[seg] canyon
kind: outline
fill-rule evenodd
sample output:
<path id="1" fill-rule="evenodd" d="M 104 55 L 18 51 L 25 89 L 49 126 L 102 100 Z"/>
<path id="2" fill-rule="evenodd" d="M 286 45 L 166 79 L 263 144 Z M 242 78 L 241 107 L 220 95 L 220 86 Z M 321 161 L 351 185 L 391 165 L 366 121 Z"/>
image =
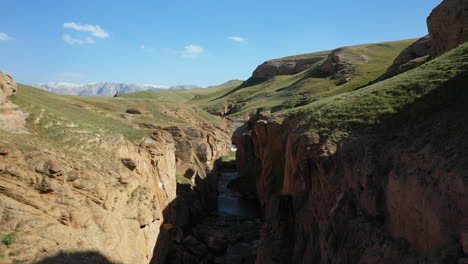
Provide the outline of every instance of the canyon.
<path id="1" fill-rule="evenodd" d="M 0 74 L 0 263 L 149 263 L 153 264 L 238 263 L 276 264 L 287 263 L 468 263 L 468 154 L 467 91 L 468 75 L 467 0 L 445 0 L 427 17 L 429 35 L 417 39 L 343 47 L 332 50 L 270 60 L 260 65 L 246 81 L 232 81 L 206 89 L 136 92 L 108 98 L 57 95 L 15 82 L 10 75 Z"/>

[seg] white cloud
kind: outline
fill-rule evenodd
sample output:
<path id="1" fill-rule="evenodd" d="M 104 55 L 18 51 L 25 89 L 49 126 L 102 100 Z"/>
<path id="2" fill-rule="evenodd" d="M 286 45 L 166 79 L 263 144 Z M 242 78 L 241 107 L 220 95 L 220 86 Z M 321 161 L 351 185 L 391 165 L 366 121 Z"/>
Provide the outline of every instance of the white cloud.
<path id="1" fill-rule="evenodd" d="M 237 36 L 229 36 L 228 39 L 231 40 L 236 41 L 242 43 L 246 43 L 248 40 L 249 39 Z"/>
<path id="2" fill-rule="evenodd" d="M 0 40 L 12 40 L 15 38 L 10 37 L 10 36 L 3 32 L 0 32 Z"/>
<path id="3" fill-rule="evenodd" d="M 94 37 L 103 38 L 107 38 L 111 36 L 102 28 L 98 25 L 80 24 L 73 22 L 67 22 L 63 24 L 63 28 L 68 28 L 76 30 L 82 32 L 87 32 L 91 33 Z"/>
<path id="4" fill-rule="evenodd" d="M 79 78 L 84 76 L 80 73 L 74 72 L 62 72 L 58 74 L 60 75 L 59 76 L 63 78 Z"/>
<path id="5" fill-rule="evenodd" d="M 94 39 L 93 39 L 89 37 L 82 39 L 74 39 L 71 35 L 65 34 L 63 36 L 63 40 L 68 43 L 72 45 L 75 44 L 81 45 L 88 44 L 93 44 L 95 43 Z"/>
<path id="6" fill-rule="evenodd" d="M 144 52 L 152 53 L 155 52 L 155 48 L 149 47 L 143 44 L 141 44 L 140 47 L 140 49 Z"/>
<path id="7" fill-rule="evenodd" d="M 182 57 L 190 57 L 192 58 L 197 56 L 205 50 L 200 46 L 196 45 L 188 45 L 187 47 L 186 45 L 184 52 L 182 52 Z"/>
<path id="8" fill-rule="evenodd" d="M 185 47 L 185 51 L 188 53 L 192 53 L 195 54 L 203 52 L 203 48 L 201 46 L 195 45 L 190 45 Z"/>

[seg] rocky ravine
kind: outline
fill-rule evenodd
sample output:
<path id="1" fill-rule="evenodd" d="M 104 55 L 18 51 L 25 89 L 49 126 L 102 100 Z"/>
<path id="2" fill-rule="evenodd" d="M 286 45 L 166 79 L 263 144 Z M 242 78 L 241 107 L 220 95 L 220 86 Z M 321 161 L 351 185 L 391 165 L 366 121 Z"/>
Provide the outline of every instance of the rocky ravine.
<path id="1" fill-rule="evenodd" d="M 9 263 L 15 261 L 23 263 L 34 263 L 52 255 L 43 263 L 108 263 L 99 261 L 106 258 L 113 263 L 147 263 L 151 261 L 156 243 L 163 249 L 158 252 L 158 258 L 163 259 L 168 250 L 169 241 L 160 236 L 160 232 L 167 232 L 162 223 L 177 226 L 182 220 L 191 221 L 185 213 L 170 209 L 175 207 L 177 192 L 176 174 L 181 174 L 190 181 L 196 181 L 202 191 L 191 201 L 201 206 L 192 210 L 193 214 L 202 215 L 208 201 L 216 192 L 216 183 L 205 182 L 215 167 L 215 161 L 230 150 L 230 130 L 227 123 L 220 123 L 216 128 L 210 125 L 158 128 L 151 135 L 139 142 L 133 143 L 121 138 L 101 138 L 88 144 L 93 151 L 78 149 L 61 148 L 53 145 L 37 148 L 45 145 L 24 146 L 15 141 L 10 141 L 0 138 L 0 233 L 14 237 L 12 243 L 4 242 L 0 247 L 2 261 Z M 9 87 L 14 91 L 15 83 L 10 79 L 9 86 L 2 85 L 2 93 Z M 79 258 L 70 256 L 79 251 Z M 8 97 L 14 93 L 7 90 Z"/>
<path id="2" fill-rule="evenodd" d="M 426 120 L 401 118 L 401 123 L 384 126 L 368 134 L 354 135 L 354 138 L 337 145 L 326 143 L 318 134 L 305 130 L 291 121 L 261 115 L 250 119 L 251 130 L 243 135 L 237 142 L 241 172 L 248 177 L 255 177 L 258 195 L 264 216 L 260 248 L 257 257 L 257 263 L 420 263 L 454 263 L 468 253 L 467 206 L 466 173 L 467 169 L 466 150 L 468 143 L 465 136 L 466 130 L 454 132 L 464 126 L 464 122 L 456 119 L 450 110 L 439 113 L 432 113 Z"/>
<path id="3" fill-rule="evenodd" d="M 419 99 L 380 125 L 370 128 L 354 130 L 351 134 L 337 142 L 317 133 L 301 121 L 302 115 L 286 117 L 267 113 L 258 113 L 252 116 L 248 122 L 234 133 L 233 142 L 238 146 L 237 157 L 239 172 L 243 177 L 253 179 L 263 216 L 260 245 L 256 263 L 451 263 L 468 263 L 468 189 L 467 174 L 468 168 L 466 106 L 468 102 L 466 95 L 466 85 L 468 78 L 466 72 L 439 89 Z M 457 3 L 452 10 L 437 18 L 444 26 L 453 23 L 457 26 L 467 23 L 466 17 L 452 14 L 464 14 L 466 1 L 445 0 L 432 14 L 429 20 L 434 20 L 447 5 Z M 434 40 L 433 53 L 438 55 L 466 41 L 459 37 L 449 46 L 440 47 L 441 39 L 454 40 L 451 30 L 437 32 L 448 36 L 436 36 Z M 440 24 L 429 24 L 430 33 L 436 31 Z M 414 51 L 414 46 L 403 52 L 400 59 Z M 424 44 L 428 39 L 423 39 L 415 45 Z"/>

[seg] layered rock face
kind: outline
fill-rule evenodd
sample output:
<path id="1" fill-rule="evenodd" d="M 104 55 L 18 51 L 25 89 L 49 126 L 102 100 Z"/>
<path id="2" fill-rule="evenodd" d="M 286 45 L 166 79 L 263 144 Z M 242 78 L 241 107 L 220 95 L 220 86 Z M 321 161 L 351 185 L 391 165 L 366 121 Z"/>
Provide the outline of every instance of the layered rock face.
<path id="1" fill-rule="evenodd" d="M 432 56 L 436 57 L 450 50 L 467 41 L 468 41 L 468 0 L 444 0 L 440 5 L 435 8 L 427 19 L 428 29 L 433 41 Z"/>
<path id="2" fill-rule="evenodd" d="M 2 105 L 6 103 L 9 98 L 13 96 L 16 92 L 17 88 L 16 83 L 11 76 L 1 73 L 0 74 L 0 105 Z"/>
<path id="3" fill-rule="evenodd" d="M 32 132 L 28 136 L 38 138 L 36 143 L 17 142 L 17 137 L 0 137 L 0 232 L 3 238 L 8 237 L 8 241 L 0 244 L 0 251 L 3 261 L 27 263 L 109 263 L 101 260 L 106 259 L 113 263 L 148 263 L 153 259 L 164 259 L 170 248 L 170 238 L 162 234 L 168 230 L 164 225 L 171 225 L 178 228 L 198 217 L 215 206 L 216 184 L 210 177 L 216 168 L 215 160 L 230 150 L 230 130 L 226 121 L 215 125 L 192 122 L 195 124 L 178 127 L 155 128 L 150 135 L 136 142 L 130 142 L 122 137 L 97 135 L 89 140 L 85 146 L 66 143 L 64 147 L 55 142 L 38 142 L 44 139 Z M 177 199 L 180 194 L 177 181 L 181 176 L 198 184 L 199 191 L 192 200 L 193 208 Z M 154 258 L 155 246 L 158 246 L 158 256 Z M 2 92 L 9 87 L 2 83 Z M 181 204 L 181 210 L 177 209 L 177 203 Z M 13 88 L 6 92 L 12 94 Z"/>
<path id="4" fill-rule="evenodd" d="M 60 251 L 81 251 L 96 250 L 116 263 L 149 263 L 163 223 L 171 223 L 182 226 L 216 205 L 216 181 L 204 182 L 214 167 L 214 162 L 223 152 L 229 141 L 225 142 L 206 131 L 200 130 L 206 135 L 205 140 L 191 140 L 192 145 L 179 148 L 180 141 L 174 140 L 171 134 L 164 130 L 158 130 L 138 146 L 120 139 L 98 147 L 99 159 L 90 153 L 77 160 L 62 152 L 49 149 L 41 151 L 26 151 L 10 148 L 0 148 L 0 196 L 2 227 L 6 228 L 2 233 L 18 233 L 17 241 L 6 249 L 17 260 L 32 263 Z M 179 201 L 181 209 L 177 210 L 173 209 L 177 202 L 176 173 L 184 170 L 193 171 L 192 179 L 200 184 L 200 192 L 187 204 Z M 170 242 L 159 239 L 158 243 L 161 248 Z M 190 160 L 184 160 L 191 153 L 198 156 Z M 168 252 L 159 251 L 161 259 Z"/>
<path id="5" fill-rule="evenodd" d="M 180 199 L 176 204 L 176 215 L 173 223 L 180 227 L 185 228 L 192 226 L 201 221 L 204 216 L 217 207 L 217 198 L 218 194 L 217 185 L 217 169 L 216 162 L 218 158 L 230 151 L 231 143 L 230 136 L 230 129 L 225 122 L 215 128 L 209 127 L 199 129 L 192 127 L 168 127 L 163 129 L 170 133 L 175 141 L 176 151 L 177 175 L 187 180 L 189 184 L 179 184 L 177 194 Z"/>
<path id="6" fill-rule="evenodd" d="M 17 86 L 16 83 L 11 76 L 4 74 L 0 72 L 0 129 L 8 131 L 12 133 L 16 133 L 23 134 L 28 132 L 24 125 L 26 124 L 25 120 L 28 116 L 28 114 L 21 111 L 17 105 L 11 103 L 11 99 L 15 94 L 17 90 Z"/>
<path id="7" fill-rule="evenodd" d="M 255 177 L 258 196 L 264 216 L 260 246 L 257 256 L 257 263 L 421 263 L 456 263 L 468 255 L 467 230 L 468 216 L 466 178 L 467 165 L 466 150 L 468 146 L 466 121 L 462 121 L 460 108 L 445 105 L 441 108 L 422 113 L 407 113 L 387 124 L 366 133 L 358 133 L 337 145 L 329 143 L 326 139 L 298 125 L 292 120 L 285 120 L 259 115 L 250 120 L 250 130 L 237 139 L 240 173 L 247 177 Z M 455 103 L 458 107 L 466 103 L 466 98 Z M 463 94 L 460 81 L 457 96 Z"/>
<path id="8" fill-rule="evenodd" d="M 145 140 L 139 147 L 122 139 L 98 146 L 96 153 L 83 153 L 79 160 L 67 153 L 52 149 L 46 149 L 39 151 L 30 151 L 11 148 L 2 148 L 0 159 L 0 202 L 3 233 L 16 233 L 18 237 L 16 242 L 7 247 L 8 253 L 14 260 L 32 264 L 46 256 L 53 255 L 59 251 L 97 251 L 117 263 L 148 263 L 163 220 L 163 209 L 176 198 L 176 184 L 174 176 L 176 168 L 174 142 L 168 132 L 155 132 L 152 137 Z"/>
<path id="9" fill-rule="evenodd" d="M 326 58 L 327 52 L 311 54 L 306 54 L 297 56 L 287 57 L 281 59 L 277 59 L 268 61 L 257 67 L 257 69 L 253 72 L 252 79 L 259 80 L 267 80 L 272 78 L 278 75 L 290 75 L 298 73 L 312 67 L 319 62 Z"/>

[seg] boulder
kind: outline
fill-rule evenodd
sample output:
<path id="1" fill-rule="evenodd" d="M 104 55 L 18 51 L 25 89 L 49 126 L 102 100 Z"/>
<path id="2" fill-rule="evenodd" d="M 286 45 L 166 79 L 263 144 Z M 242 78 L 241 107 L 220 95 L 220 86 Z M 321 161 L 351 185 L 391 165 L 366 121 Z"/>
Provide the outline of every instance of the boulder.
<path id="1" fill-rule="evenodd" d="M 435 58 L 465 42 L 468 41 L 468 0 L 445 0 L 433 10 L 427 20 L 428 29 L 433 41 L 433 43 L 431 55 Z"/>
<path id="2" fill-rule="evenodd" d="M 12 97 L 16 92 L 17 91 L 17 87 L 16 83 L 10 75 L 4 74 L 0 72 L 0 105 L 2 105 L 6 103 L 8 99 Z"/>
<path id="3" fill-rule="evenodd" d="M 26 118 L 30 115 L 20 110 L 19 106 L 13 104 L 10 100 L 11 97 L 14 96 L 17 91 L 17 85 L 11 76 L 4 74 L 0 72 L 0 129 L 12 133 L 20 134 L 24 134 L 29 133 L 25 126 L 26 124 Z"/>

